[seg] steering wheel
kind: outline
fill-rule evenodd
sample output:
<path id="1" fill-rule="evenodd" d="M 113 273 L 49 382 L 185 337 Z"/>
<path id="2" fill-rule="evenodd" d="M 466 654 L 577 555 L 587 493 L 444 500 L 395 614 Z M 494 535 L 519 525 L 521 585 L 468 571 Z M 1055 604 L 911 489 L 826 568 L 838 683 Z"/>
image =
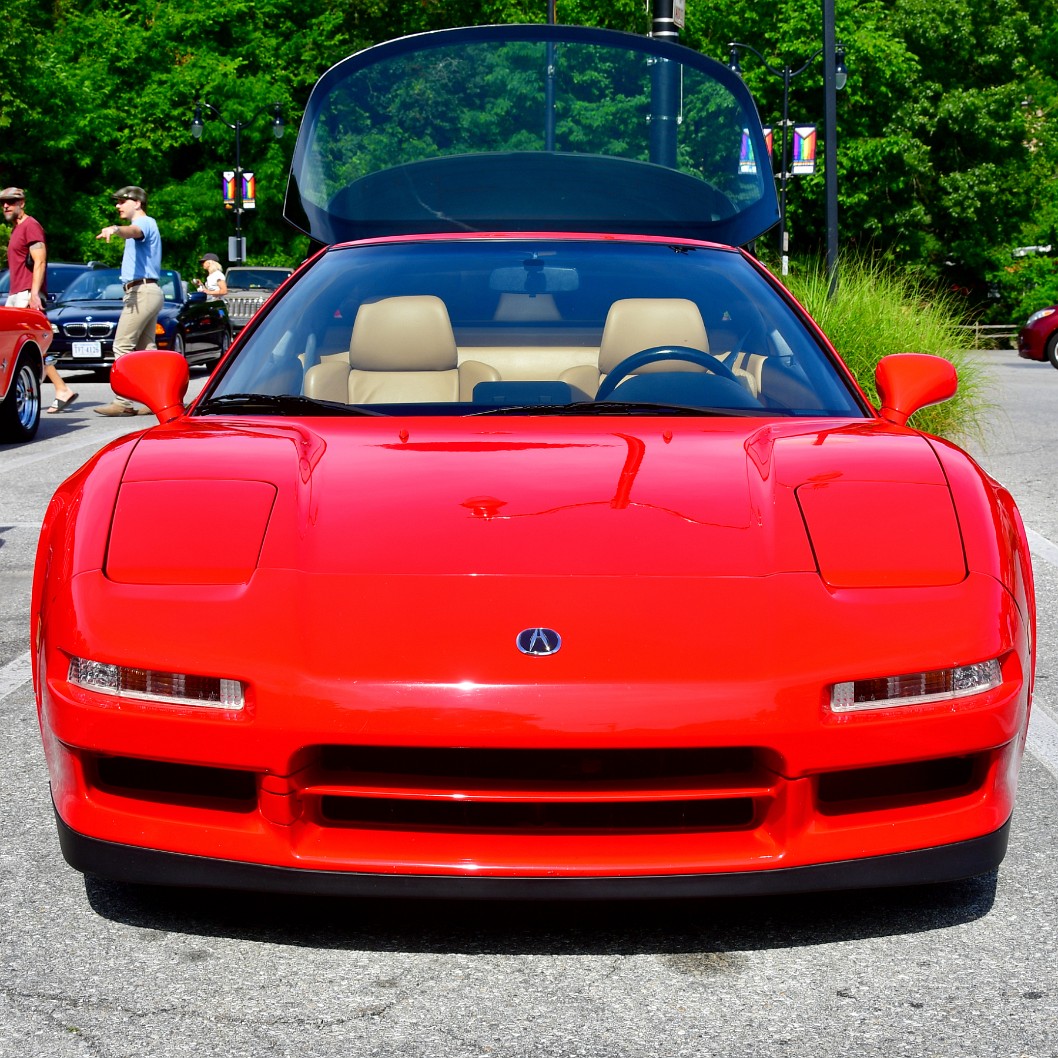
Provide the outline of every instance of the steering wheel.
<path id="1" fill-rule="evenodd" d="M 711 354 L 694 348 L 680 345 L 661 345 L 647 348 L 629 356 L 620 362 L 609 372 L 599 388 L 595 398 L 597 402 L 609 398 L 618 385 L 627 376 L 646 364 L 667 360 L 679 360 L 694 363 L 741 386 L 740 380 L 723 362 Z"/>

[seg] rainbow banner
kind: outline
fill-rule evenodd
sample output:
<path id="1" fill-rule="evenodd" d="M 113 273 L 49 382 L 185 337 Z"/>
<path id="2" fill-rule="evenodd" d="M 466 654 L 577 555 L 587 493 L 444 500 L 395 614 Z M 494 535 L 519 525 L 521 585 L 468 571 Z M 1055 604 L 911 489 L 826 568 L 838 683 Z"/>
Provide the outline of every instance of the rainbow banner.
<path id="1" fill-rule="evenodd" d="M 816 162 L 817 138 L 817 130 L 815 126 L 796 126 L 793 131 L 793 139 L 791 169 L 792 175 L 808 175 L 814 173 Z"/>
<path id="2" fill-rule="evenodd" d="M 236 188 L 235 175 L 234 171 L 224 171 L 222 174 L 222 188 L 223 204 L 226 209 L 230 209 L 234 208 Z"/>
<path id="3" fill-rule="evenodd" d="M 744 129 L 742 133 L 738 173 L 742 174 L 755 175 L 758 170 L 757 164 L 748 130 Z M 769 160 L 773 153 L 773 133 L 771 127 L 763 129 Z"/>
<path id="4" fill-rule="evenodd" d="M 740 174 L 756 175 L 757 171 L 757 164 L 753 153 L 752 142 L 748 129 L 743 129 L 742 132 L 738 170 Z"/>
<path id="5" fill-rule="evenodd" d="M 256 182 L 254 172 L 242 171 L 242 204 L 244 209 L 254 209 L 256 205 Z"/>

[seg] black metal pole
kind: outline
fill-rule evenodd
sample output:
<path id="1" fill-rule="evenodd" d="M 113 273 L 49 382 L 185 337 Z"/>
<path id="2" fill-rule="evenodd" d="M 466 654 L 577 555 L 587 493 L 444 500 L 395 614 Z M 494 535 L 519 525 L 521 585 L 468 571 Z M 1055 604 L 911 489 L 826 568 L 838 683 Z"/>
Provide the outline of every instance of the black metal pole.
<path id="1" fill-rule="evenodd" d="M 790 80 L 792 76 L 790 64 L 785 64 L 782 71 L 783 81 L 783 98 L 780 170 L 780 238 L 781 274 L 785 277 L 789 272 L 789 246 L 787 226 L 787 187 L 788 165 L 789 103 Z"/>
<path id="2" fill-rule="evenodd" d="M 822 0 L 823 18 L 824 96 L 824 154 L 827 246 L 826 251 L 826 270 L 828 278 L 828 294 L 832 297 L 836 291 L 838 283 L 838 247 L 839 243 L 838 224 L 836 104 L 836 41 L 834 0 Z"/>
<path id="3" fill-rule="evenodd" d="M 555 84 L 556 70 L 555 66 L 556 58 L 554 43 L 548 42 L 546 49 L 546 61 L 547 67 L 545 85 L 545 150 L 552 153 L 555 149 Z M 548 0 L 547 23 L 554 26 L 556 20 L 556 0 Z"/>
<path id="4" fill-rule="evenodd" d="M 675 64 L 665 59 L 653 60 L 651 71 L 650 159 L 653 163 L 675 168 L 677 155 L 677 126 L 679 107 L 679 93 L 678 70 Z M 679 34 L 673 16 L 673 0 L 654 0 L 651 37 L 678 43 Z"/>
<path id="5" fill-rule="evenodd" d="M 284 125 L 282 120 L 280 104 L 276 103 L 261 107 L 248 121 L 237 121 L 233 123 L 226 121 L 216 107 L 207 102 L 196 101 L 191 133 L 197 139 L 201 137 L 203 128 L 202 115 L 202 107 L 206 108 L 219 120 L 235 133 L 235 167 L 234 178 L 236 184 L 233 203 L 236 221 L 235 254 L 229 253 L 229 259 L 232 263 L 241 264 L 245 260 L 241 223 L 245 202 L 243 194 L 241 156 L 241 130 L 270 109 L 273 113 L 273 132 L 277 140 L 282 137 Z M 229 251 L 232 243 L 229 237 Z"/>
<path id="6" fill-rule="evenodd" d="M 232 262 L 238 265 L 243 263 L 241 224 L 241 219 L 243 208 L 241 157 L 241 135 L 242 121 L 237 121 L 234 126 L 235 134 L 235 226 L 236 232 L 235 255 L 229 255 Z"/>

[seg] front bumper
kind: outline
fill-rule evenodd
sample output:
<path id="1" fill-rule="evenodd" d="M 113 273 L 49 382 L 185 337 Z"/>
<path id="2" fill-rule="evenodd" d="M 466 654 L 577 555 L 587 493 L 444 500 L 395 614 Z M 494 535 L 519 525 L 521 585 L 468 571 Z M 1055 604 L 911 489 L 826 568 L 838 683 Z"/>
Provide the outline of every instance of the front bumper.
<path id="1" fill-rule="evenodd" d="M 704 875 L 694 874 L 569 878 L 409 875 L 295 869 L 165 852 L 98 840 L 76 833 L 56 814 L 61 849 L 68 863 L 81 872 L 128 883 L 199 888 L 217 888 L 317 896 L 469 900 L 620 900 L 742 897 L 943 883 L 981 875 L 999 866 L 1008 846 L 1010 820 L 991 834 L 958 843 L 876 857 L 798 867 Z"/>

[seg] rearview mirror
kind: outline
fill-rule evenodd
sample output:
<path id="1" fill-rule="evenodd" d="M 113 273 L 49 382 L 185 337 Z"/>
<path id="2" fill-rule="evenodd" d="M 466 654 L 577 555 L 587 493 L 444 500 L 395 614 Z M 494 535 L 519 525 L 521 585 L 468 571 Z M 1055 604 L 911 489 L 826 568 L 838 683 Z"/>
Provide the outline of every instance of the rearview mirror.
<path id="1" fill-rule="evenodd" d="M 550 294 L 577 290 L 579 286 L 579 276 L 575 268 L 545 266 L 541 259 L 534 257 L 523 262 L 522 266 L 498 268 L 492 271 L 489 281 L 490 290 L 506 293 L 531 294 Z"/>

